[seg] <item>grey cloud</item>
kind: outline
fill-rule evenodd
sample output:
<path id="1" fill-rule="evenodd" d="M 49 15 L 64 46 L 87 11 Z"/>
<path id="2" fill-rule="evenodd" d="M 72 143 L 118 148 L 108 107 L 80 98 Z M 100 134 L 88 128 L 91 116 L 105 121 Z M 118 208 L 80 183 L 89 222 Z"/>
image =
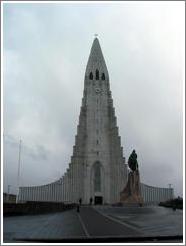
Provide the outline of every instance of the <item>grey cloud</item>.
<path id="1" fill-rule="evenodd" d="M 182 55 L 184 47 L 182 39 L 183 35 L 182 21 L 183 17 L 182 4 L 169 2 L 164 5 L 160 3 L 147 4 L 112 3 L 80 4 L 7 4 L 4 10 L 4 132 L 15 137 L 16 143 L 21 136 L 32 148 L 24 148 L 22 162 L 22 185 L 44 184 L 60 177 L 64 172 L 70 161 L 76 133 L 83 89 L 84 73 L 94 33 L 98 33 L 101 45 L 110 76 L 110 82 L 119 129 L 125 156 L 127 160 L 134 147 L 138 154 L 142 181 L 152 185 L 163 186 L 173 183 L 177 194 L 182 194 L 182 134 L 182 104 L 183 70 Z M 4 152 L 4 180 L 6 189 L 8 183 L 16 183 L 18 151 L 12 139 L 12 144 L 6 145 Z"/>

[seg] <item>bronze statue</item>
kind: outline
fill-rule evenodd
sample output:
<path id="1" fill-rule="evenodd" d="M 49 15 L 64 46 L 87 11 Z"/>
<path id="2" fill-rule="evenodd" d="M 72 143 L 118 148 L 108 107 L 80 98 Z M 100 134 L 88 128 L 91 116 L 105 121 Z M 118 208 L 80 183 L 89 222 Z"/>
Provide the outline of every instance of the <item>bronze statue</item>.
<path id="1" fill-rule="evenodd" d="M 133 150 L 131 155 L 130 156 L 128 160 L 128 165 L 131 170 L 134 171 L 138 169 L 137 155 L 135 151 L 136 150 Z"/>

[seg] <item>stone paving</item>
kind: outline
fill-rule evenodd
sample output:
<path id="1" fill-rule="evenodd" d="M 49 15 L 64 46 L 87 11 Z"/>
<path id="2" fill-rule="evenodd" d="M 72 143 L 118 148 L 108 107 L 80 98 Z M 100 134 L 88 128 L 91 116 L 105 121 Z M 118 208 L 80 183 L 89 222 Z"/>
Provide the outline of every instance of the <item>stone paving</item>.
<path id="1" fill-rule="evenodd" d="M 162 236 L 183 235 L 183 211 L 179 210 L 173 211 L 173 209 L 169 208 L 153 206 L 145 207 L 124 207 L 96 206 L 96 210 L 109 218 L 115 220 L 113 221 L 118 221 L 124 225 L 137 230 L 138 228 L 144 236 L 155 236 L 153 235 Z"/>
<path id="2" fill-rule="evenodd" d="M 164 236 L 172 236 L 183 235 L 183 212 L 179 210 L 174 211 L 171 209 L 160 207 L 122 207 L 100 206 L 94 206 L 90 207 L 82 206 L 79 214 L 75 209 L 73 210 L 53 214 L 37 215 L 22 216 L 4 217 L 4 242 L 15 242 L 14 240 L 24 241 L 25 239 L 38 241 L 41 240 L 56 240 L 71 239 L 102 238 L 106 238 L 110 237 L 115 238 L 124 237 L 122 238 L 131 237 Z"/>
<path id="3" fill-rule="evenodd" d="M 76 238 L 81 237 L 81 238 L 86 236 L 79 219 L 76 210 L 67 211 L 53 214 L 37 215 L 20 216 L 6 217 L 4 219 L 4 240 L 9 242 L 15 239 L 45 239 L 68 238 Z"/>

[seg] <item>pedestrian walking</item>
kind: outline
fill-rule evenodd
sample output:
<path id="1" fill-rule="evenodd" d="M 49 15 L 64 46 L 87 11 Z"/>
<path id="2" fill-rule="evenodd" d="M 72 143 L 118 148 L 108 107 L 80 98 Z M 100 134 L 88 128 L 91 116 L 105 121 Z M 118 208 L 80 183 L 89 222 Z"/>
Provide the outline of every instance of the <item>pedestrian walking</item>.
<path id="1" fill-rule="evenodd" d="M 91 196 L 90 201 L 90 205 L 92 205 L 92 202 L 93 200 Z"/>
<path id="2" fill-rule="evenodd" d="M 80 207 L 78 203 L 77 205 L 77 211 L 79 214 L 80 211 Z"/>

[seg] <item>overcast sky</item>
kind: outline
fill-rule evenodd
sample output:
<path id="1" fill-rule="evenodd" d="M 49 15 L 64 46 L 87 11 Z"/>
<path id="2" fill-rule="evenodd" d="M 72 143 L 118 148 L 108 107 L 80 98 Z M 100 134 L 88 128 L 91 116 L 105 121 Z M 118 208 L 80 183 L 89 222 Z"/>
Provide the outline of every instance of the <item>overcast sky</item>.
<path id="1" fill-rule="evenodd" d="M 45 184 L 56 180 L 62 176 L 69 164 L 74 144 L 83 92 L 84 76 L 86 65 L 95 33 L 97 33 L 106 62 L 110 77 L 110 83 L 124 155 L 127 161 L 132 150 L 136 148 L 141 176 L 141 181 L 149 185 L 168 187 L 168 184 L 172 184 L 176 195 L 182 195 L 183 167 L 182 139 L 183 131 L 183 95 L 184 69 L 184 2 L 161 2 L 77 3 L 4 3 L 3 19 L 4 63 L 4 95 L 3 105 L 4 109 L 4 192 L 10 184 L 10 192 L 15 192 L 18 164 L 19 138 L 23 140 L 21 155 L 21 173 L 20 184 L 24 186 Z"/>

